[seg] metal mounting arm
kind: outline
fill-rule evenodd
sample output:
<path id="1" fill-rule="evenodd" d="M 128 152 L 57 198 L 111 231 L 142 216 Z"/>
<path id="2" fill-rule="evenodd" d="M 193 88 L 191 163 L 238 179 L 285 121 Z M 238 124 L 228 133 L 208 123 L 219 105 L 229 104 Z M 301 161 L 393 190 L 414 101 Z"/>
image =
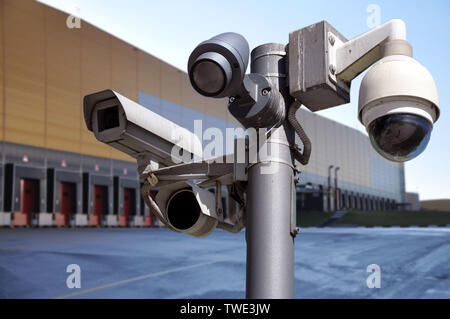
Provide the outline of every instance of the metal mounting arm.
<path id="1" fill-rule="evenodd" d="M 241 180 L 246 179 L 242 172 L 249 163 L 246 161 L 239 163 L 236 153 L 225 155 L 199 162 L 186 163 L 158 168 L 157 163 L 151 161 L 146 157 L 138 157 L 138 172 L 142 183 L 141 194 L 145 202 L 157 218 L 165 225 L 174 231 L 179 231 L 170 224 L 163 213 L 164 207 L 160 206 L 150 195 L 150 190 L 156 188 L 172 187 L 172 185 L 180 184 L 180 181 L 185 181 L 200 188 L 206 188 L 215 186 L 216 190 L 215 203 L 215 213 L 218 220 L 217 227 L 233 233 L 240 232 L 245 225 L 245 203 L 241 201 L 243 189 L 240 186 Z M 229 218 L 225 219 L 223 213 L 221 189 L 222 185 L 228 187 L 230 191 L 229 198 L 228 214 Z M 238 143 L 236 139 L 235 144 L 236 151 Z M 239 209 L 236 209 L 236 205 L 239 205 Z"/>
<path id="2" fill-rule="evenodd" d="M 272 90 L 272 85 L 266 77 L 260 74 L 252 73 L 245 76 L 241 88 L 241 96 L 234 96 L 230 97 L 228 108 L 231 114 L 246 128 L 252 127 L 256 128 L 277 126 L 284 120 L 285 116 L 284 100 L 278 90 Z"/>
<path id="3" fill-rule="evenodd" d="M 406 41 L 406 25 L 401 19 L 393 19 L 359 36 L 340 45 L 336 43 L 331 44 L 331 50 L 336 50 L 336 71 L 337 77 L 346 82 L 349 82 L 375 62 L 387 55 L 398 54 L 412 56 L 412 51 L 411 47 Z M 387 45 L 387 48 L 382 48 Z"/>

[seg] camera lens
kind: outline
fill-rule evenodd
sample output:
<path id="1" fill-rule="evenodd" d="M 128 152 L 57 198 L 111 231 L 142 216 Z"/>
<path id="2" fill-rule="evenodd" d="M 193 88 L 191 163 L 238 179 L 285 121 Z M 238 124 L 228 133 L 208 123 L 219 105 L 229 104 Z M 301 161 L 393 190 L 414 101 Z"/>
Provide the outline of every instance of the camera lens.
<path id="1" fill-rule="evenodd" d="M 114 107 L 109 107 L 104 109 L 100 109 L 97 114 L 97 119 L 98 131 L 101 132 L 108 129 L 119 127 L 120 123 L 119 118 L 119 107 L 117 106 L 112 106 Z"/>
<path id="2" fill-rule="evenodd" d="M 188 64 L 190 81 L 194 89 L 203 96 L 213 97 L 224 96 L 226 90 L 229 86 L 231 79 L 233 76 L 232 68 L 229 62 L 224 55 L 216 52 L 205 52 L 196 58 L 195 61 Z"/>
<path id="3" fill-rule="evenodd" d="M 189 190 L 181 190 L 172 196 L 168 203 L 167 210 L 168 220 L 170 224 L 176 228 L 181 230 L 185 230 L 190 228 L 195 225 L 195 224 L 199 218 L 201 210 L 194 193 Z"/>
<path id="4" fill-rule="evenodd" d="M 223 70 L 216 62 L 209 60 L 202 60 L 197 62 L 193 68 L 192 73 L 193 82 L 200 91 L 204 92 L 205 95 L 215 95 L 221 92 L 224 88 L 226 82 L 226 78 L 225 74 Z"/>
<path id="5" fill-rule="evenodd" d="M 414 158 L 423 152 L 429 141 L 432 128 L 432 124 L 424 118 L 417 115 L 400 113 L 398 114 L 390 114 L 377 118 L 369 124 L 368 128 L 371 144 L 379 154 L 389 160 L 399 162 L 404 162 Z"/>

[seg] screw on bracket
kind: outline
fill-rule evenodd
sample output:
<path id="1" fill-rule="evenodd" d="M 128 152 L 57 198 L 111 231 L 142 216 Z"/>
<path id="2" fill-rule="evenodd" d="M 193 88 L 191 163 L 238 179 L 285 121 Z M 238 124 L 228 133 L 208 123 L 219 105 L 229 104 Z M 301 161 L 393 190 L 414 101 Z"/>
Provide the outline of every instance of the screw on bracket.
<path id="1" fill-rule="evenodd" d="M 329 67 L 329 69 L 332 75 L 333 74 L 334 75 L 336 71 L 336 69 L 334 65 L 332 63 Z"/>
<path id="2" fill-rule="evenodd" d="M 261 94 L 264 96 L 267 96 L 269 94 L 269 90 L 267 89 L 263 89 Z"/>
<path id="3" fill-rule="evenodd" d="M 148 177 L 147 178 L 148 183 L 153 187 L 157 185 L 158 183 L 158 178 L 153 174 L 155 173 L 149 173 Z"/>
<path id="4" fill-rule="evenodd" d="M 230 98 L 229 96 L 229 103 L 233 103 L 235 101 L 235 97 L 231 96 Z"/>
<path id="5" fill-rule="evenodd" d="M 335 42 L 335 38 L 331 35 L 329 37 L 329 41 L 332 46 L 333 46 Z"/>

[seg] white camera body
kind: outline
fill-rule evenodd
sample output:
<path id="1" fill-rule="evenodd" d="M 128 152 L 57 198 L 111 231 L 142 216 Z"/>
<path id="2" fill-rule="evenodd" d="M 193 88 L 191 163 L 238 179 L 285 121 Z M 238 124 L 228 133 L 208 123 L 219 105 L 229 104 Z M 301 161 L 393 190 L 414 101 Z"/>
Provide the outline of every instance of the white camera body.
<path id="1" fill-rule="evenodd" d="M 202 158 L 202 148 L 200 140 L 193 133 L 112 90 L 106 90 L 85 96 L 83 107 L 85 121 L 88 129 L 92 131 L 97 139 L 137 159 L 143 156 L 165 166 L 187 162 L 195 157 Z"/>
<path id="2" fill-rule="evenodd" d="M 157 205 L 160 207 L 162 215 L 166 222 L 174 231 L 186 233 L 198 237 L 203 237 L 209 235 L 217 226 L 219 221 L 224 221 L 217 215 L 216 208 L 216 200 L 215 195 L 208 191 L 199 187 L 192 182 L 188 181 L 181 181 L 162 187 L 155 198 Z"/>
<path id="3" fill-rule="evenodd" d="M 438 119 L 440 111 L 437 88 L 431 75 L 426 68 L 411 57 L 406 55 L 390 55 L 383 58 L 370 69 L 363 79 L 360 88 L 358 112 L 359 119 L 366 128 L 373 147 L 382 156 L 392 161 L 402 162 L 410 160 L 416 157 L 424 151 L 429 141 L 434 122 Z"/>
<path id="4" fill-rule="evenodd" d="M 363 79 L 361 84 L 359 93 L 358 114 L 359 119 L 362 124 L 367 127 L 372 121 L 387 114 L 404 113 L 417 115 L 426 119 L 432 124 L 439 118 L 439 105 L 438 92 L 433 78 L 426 68 L 414 59 L 404 55 L 393 55 L 385 57 L 375 64 L 367 73 Z"/>

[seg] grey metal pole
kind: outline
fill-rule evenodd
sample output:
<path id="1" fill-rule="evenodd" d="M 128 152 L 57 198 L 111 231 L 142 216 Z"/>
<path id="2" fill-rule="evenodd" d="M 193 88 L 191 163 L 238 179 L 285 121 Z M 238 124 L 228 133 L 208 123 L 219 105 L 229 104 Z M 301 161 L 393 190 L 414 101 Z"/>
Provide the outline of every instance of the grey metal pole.
<path id="1" fill-rule="evenodd" d="M 327 210 L 330 211 L 331 211 L 332 197 L 331 199 L 332 194 L 331 179 L 331 171 L 334 166 L 333 165 L 329 165 L 328 170 L 328 188 L 327 201 L 328 205 Z"/>
<path id="2" fill-rule="evenodd" d="M 295 138 L 294 131 L 286 120 L 282 125 L 272 131 L 271 135 L 267 142 L 278 150 L 277 154 L 272 154 L 267 158 L 260 159 L 254 164 L 249 167 L 248 176 L 247 210 L 246 223 L 247 257 L 247 269 L 246 298 L 294 298 L 294 239 L 291 233 L 291 227 L 293 222 L 291 213 L 295 213 L 294 161 L 289 145 L 293 145 Z M 292 100 L 286 89 L 286 56 L 285 45 L 279 44 L 266 44 L 255 48 L 252 52 L 251 72 L 261 74 L 267 77 L 276 90 L 277 87 L 284 97 L 286 109 L 290 104 Z"/>
<path id="3" fill-rule="evenodd" d="M 335 210 L 340 210 L 340 194 L 338 188 L 338 176 L 337 174 L 340 168 L 339 166 L 335 168 L 335 178 L 334 182 L 335 192 L 334 194 L 335 198 Z"/>

